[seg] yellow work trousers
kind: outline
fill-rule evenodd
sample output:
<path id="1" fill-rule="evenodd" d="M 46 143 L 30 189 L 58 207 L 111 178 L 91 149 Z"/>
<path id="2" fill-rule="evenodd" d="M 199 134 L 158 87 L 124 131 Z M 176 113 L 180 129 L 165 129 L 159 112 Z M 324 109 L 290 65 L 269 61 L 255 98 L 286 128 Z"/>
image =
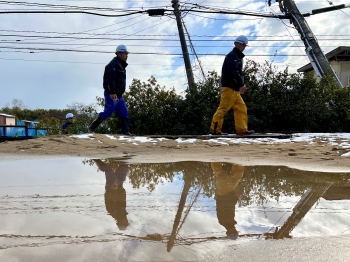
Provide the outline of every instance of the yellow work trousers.
<path id="1" fill-rule="evenodd" d="M 233 163 L 229 174 L 228 172 L 223 169 L 223 163 L 221 162 L 211 162 L 211 167 L 216 177 L 216 194 L 219 195 L 226 195 L 235 190 L 238 184 L 241 180 L 243 177 L 245 169 L 245 168 L 246 167 L 234 164 Z"/>
<path id="2" fill-rule="evenodd" d="M 234 113 L 234 120 L 236 132 L 238 134 L 242 134 L 248 131 L 248 123 L 247 108 L 239 92 L 227 87 L 221 87 L 221 97 L 219 106 L 215 114 L 214 114 L 210 128 L 210 132 L 214 134 L 214 133 L 219 134 L 221 133 L 222 127 L 224 121 L 224 117 L 231 108 L 233 109 Z"/>

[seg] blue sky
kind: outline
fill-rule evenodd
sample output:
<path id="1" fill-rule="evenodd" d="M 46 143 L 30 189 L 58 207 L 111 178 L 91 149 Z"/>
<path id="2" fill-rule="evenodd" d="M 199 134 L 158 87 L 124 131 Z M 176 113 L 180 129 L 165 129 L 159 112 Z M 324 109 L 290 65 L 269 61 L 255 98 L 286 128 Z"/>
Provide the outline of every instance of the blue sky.
<path id="1" fill-rule="evenodd" d="M 187 82 L 182 56 L 175 56 L 169 54 L 180 54 L 181 50 L 175 16 L 150 17 L 146 14 L 137 14 L 121 17 L 106 17 L 83 14 L 27 14 L 1 14 L 0 67 L 1 71 L 0 78 L 1 87 L 0 108 L 11 104 L 12 99 L 21 99 L 27 108 L 62 109 L 75 102 L 87 104 L 93 103 L 96 96 L 103 96 L 102 79 L 104 67 L 114 56 L 114 51 L 117 45 L 125 43 L 130 51 L 127 72 L 127 84 L 130 84 L 133 78 L 140 79 L 143 83 L 153 75 L 161 86 L 168 88 L 174 87 L 179 94 L 186 88 Z M 251 40 L 245 52 L 248 58 L 258 62 L 271 61 L 282 71 L 287 65 L 292 73 L 309 62 L 305 54 L 304 47 L 297 32 L 287 20 L 249 16 L 198 13 L 188 12 L 183 17 L 194 47 L 199 57 L 204 73 L 214 70 L 220 73 L 224 55 L 232 49 L 234 38 L 239 35 L 244 34 Z M 341 45 L 345 46 L 350 45 L 349 28 L 350 8 L 311 16 L 306 19 L 311 29 L 317 38 L 322 50 L 326 53 Z M 133 1 L 87 0 L 74 1 L 58 0 L 31 0 L 23 3 L 35 3 L 84 7 L 113 8 L 144 10 L 157 7 L 162 8 L 171 8 L 171 1 L 147 1 L 137 0 Z M 200 0 L 179 1 L 189 7 L 194 4 L 215 8 L 256 12 L 281 14 L 278 6 L 273 0 L 270 8 L 265 1 Z M 305 13 L 315 9 L 331 6 L 328 0 L 295 0 L 300 12 Z M 0 11 L 17 9 L 26 10 L 63 10 L 54 7 L 19 5 L 14 0 L 12 4 L 0 3 Z M 30 52 L 29 47 L 36 48 L 71 49 L 86 51 L 103 51 L 99 53 L 51 51 L 37 50 Z M 190 47 L 188 47 L 196 81 L 202 80 L 202 75 Z M 335 5 L 344 4 L 348 6 L 350 2 L 336 0 L 331 2 Z M 100 10 L 86 10 L 92 12 L 107 14 L 113 13 Z M 81 40 L 61 37 L 85 37 Z M 136 53 L 160 53 L 164 54 L 138 54 Z M 107 36 L 115 40 L 106 40 Z M 286 56 L 272 56 L 276 54 Z M 99 37 L 103 39 L 90 39 Z"/>

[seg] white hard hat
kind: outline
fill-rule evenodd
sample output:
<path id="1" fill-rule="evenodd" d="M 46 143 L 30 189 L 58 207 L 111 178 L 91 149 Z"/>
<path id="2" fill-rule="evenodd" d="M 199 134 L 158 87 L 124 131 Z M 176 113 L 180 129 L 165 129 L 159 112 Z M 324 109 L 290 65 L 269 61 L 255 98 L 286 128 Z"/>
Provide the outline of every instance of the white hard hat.
<path id="1" fill-rule="evenodd" d="M 66 119 L 70 119 L 75 117 L 72 113 L 68 113 L 67 115 L 66 113 Z"/>
<path id="2" fill-rule="evenodd" d="M 248 45 L 248 40 L 246 36 L 242 35 L 241 35 L 237 37 L 235 41 L 236 42 L 246 45 Z"/>
<path id="3" fill-rule="evenodd" d="M 123 52 L 121 53 L 125 52 L 129 52 L 128 51 L 125 45 L 120 45 L 119 46 L 118 45 L 116 49 L 116 53 L 119 52 Z"/>

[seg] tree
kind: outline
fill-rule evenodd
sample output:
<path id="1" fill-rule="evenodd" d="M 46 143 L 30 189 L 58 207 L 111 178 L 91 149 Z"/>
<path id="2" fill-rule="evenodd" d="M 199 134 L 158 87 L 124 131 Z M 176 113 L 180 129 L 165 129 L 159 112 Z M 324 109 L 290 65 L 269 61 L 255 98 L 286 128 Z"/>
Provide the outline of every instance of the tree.
<path id="1" fill-rule="evenodd" d="M 219 104 L 220 100 L 220 86 L 219 88 L 220 79 L 216 72 L 214 71 L 208 73 L 206 81 L 196 83 L 193 89 L 186 90 L 186 94 L 184 103 L 183 116 L 184 123 L 186 126 L 185 134 L 208 134 L 211 121 L 214 114 Z M 228 119 L 231 115 L 227 115 L 224 119 Z M 225 121 L 230 123 L 232 127 L 232 121 Z"/>
<path id="2" fill-rule="evenodd" d="M 271 63 L 267 62 L 260 64 L 248 59 L 243 70 L 248 91 L 243 96 L 248 109 L 249 127 L 258 132 L 348 132 L 350 128 L 350 87 L 341 88 L 335 85 L 331 76 L 325 75 L 319 83 L 312 75 L 292 74 L 288 72 L 288 67 L 281 71 Z M 129 109 L 130 130 L 137 135 L 151 135 L 158 134 L 162 135 L 207 134 L 211 120 L 220 102 L 220 76 L 214 71 L 208 73 L 207 80 L 196 83 L 192 89 L 187 89 L 183 96 L 177 95 L 174 88 L 168 89 L 159 85 L 152 75 L 145 83 L 135 78 L 124 96 Z M 76 115 L 75 129 L 71 131 L 75 133 L 79 131 L 85 132 L 98 113 L 96 107 L 104 107 L 104 97 L 96 97 L 96 104 L 90 105 L 74 102 L 62 110 L 53 109 L 47 110 L 41 109 L 31 110 L 24 108 L 23 102 L 18 99 L 12 102 L 13 107 L 4 107 L 0 111 L 7 114 L 15 115 L 17 120 L 41 120 L 54 118 L 58 119 L 61 125 L 65 120 L 65 115 L 70 112 Z M 102 123 L 96 131 L 101 133 L 116 134 L 121 134 L 119 119 L 114 115 Z M 225 117 L 223 132 L 235 133 L 234 126 L 233 111 L 231 110 Z"/>
<path id="3" fill-rule="evenodd" d="M 11 103 L 12 104 L 12 108 L 17 108 L 22 110 L 26 108 L 26 106 L 25 106 L 23 101 L 20 99 L 13 99 Z"/>
<path id="4" fill-rule="evenodd" d="M 125 95 L 125 99 L 128 105 L 130 121 L 131 125 L 130 128 L 132 132 L 140 135 L 153 134 L 174 134 L 183 132 L 184 128 L 181 115 L 182 103 L 182 98 L 176 94 L 175 89 L 165 90 L 165 87 L 160 87 L 155 78 L 153 76 L 145 82 L 135 79 L 134 78 L 131 84 L 129 90 Z"/>
<path id="5" fill-rule="evenodd" d="M 52 117 L 51 118 L 47 118 L 40 120 L 37 126 L 39 128 L 46 128 L 47 130 L 47 135 L 55 135 L 60 134 L 62 130 L 62 126 L 60 120 L 56 118 Z"/>

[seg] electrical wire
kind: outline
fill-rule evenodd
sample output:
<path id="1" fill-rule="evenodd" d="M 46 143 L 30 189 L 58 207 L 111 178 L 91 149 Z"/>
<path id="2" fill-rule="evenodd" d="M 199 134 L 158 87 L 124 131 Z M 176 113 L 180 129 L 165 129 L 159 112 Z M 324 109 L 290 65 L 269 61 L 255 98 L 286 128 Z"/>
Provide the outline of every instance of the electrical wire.
<path id="1" fill-rule="evenodd" d="M 278 19 L 285 27 L 285 28 L 289 34 L 292 39 L 293 39 L 293 41 L 299 49 L 302 54 L 304 54 L 304 53 L 303 49 L 302 51 L 296 40 L 288 29 L 289 25 L 288 27 L 283 20 L 279 19 Z M 295 30 L 297 29 L 295 27 L 291 27 Z M 270 8 L 274 13 L 274 11 L 270 6 Z M 276 52 L 277 54 L 277 49 Z"/>
<path id="2" fill-rule="evenodd" d="M 138 33 L 149 29 L 159 24 L 157 24 L 132 34 L 124 34 L 118 38 L 112 37 L 90 37 L 96 35 L 100 36 L 104 36 L 117 30 L 110 31 L 104 34 L 87 34 L 89 37 L 71 37 L 71 35 L 79 35 L 83 33 L 67 33 L 63 36 L 46 36 L 42 35 L 36 36 L 8 34 L 0 35 L 6 37 L 14 37 L 29 38 L 21 41 L 34 41 L 30 44 L 55 45 L 61 46 L 70 44 L 64 44 L 66 42 L 85 40 L 103 40 L 105 41 L 93 44 L 87 44 L 75 47 L 70 49 L 22 47 L 8 46 L 0 46 L 1 49 L 8 49 L 4 52 L 23 52 L 23 51 L 32 53 L 49 52 L 75 52 L 79 53 L 83 52 L 96 53 L 112 53 L 108 51 L 90 50 L 77 50 L 80 48 L 91 46 L 109 46 L 101 44 L 115 40 L 132 41 L 178 41 L 178 39 L 154 39 L 154 37 L 146 38 L 135 38 L 139 36 L 152 36 L 150 35 L 138 35 Z M 69 5 L 58 5 L 22 2 L 8 1 L 0 1 L 0 4 L 11 3 L 14 5 L 37 6 L 47 8 L 66 9 L 62 11 L 40 10 L 33 12 L 46 13 L 81 13 L 105 16 L 114 17 L 139 14 L 138 18 L 149 10 L 143 10 L 112 8 L 88 7 Z M 182 5 L 181 11 L 186 15 L 201 16 L 196 13 L 227 14 L 233 14 L 255 16 L 260 18 L 245 19 L 243 20 L 260 20 L 267 17 L 272 18 L 276 18 L 282 21 L 287 17 L 283 15 L 250 11 L 209 6 L 204 6 L 200 4 L 192 4 L 188 1 Z M 292 35 L 288 32 L 293 40 L 281 39 L 251 39 L 250 42 L 290 42 L 294 41 L 296 45 L 298 40 L 294 40 Z M 191 41 L 204 42 L 232 42 L 232 39 L 191 39 Z M 150 52 L 138 53 L 136 52 L 132 54 L 153 55 L 160 55 L 183 56 L 182 54 L 172 53 Z M 282 55 L 276 54 L 249 54 L 246 56 L 301 56 L 306 57 L 306 55 Z M 70 40 L 47 43 L 35 43 L 35 41 L 41 39 L 51 40 L 64 39 Z M 102 14 L 85 11 L 88 10 L 96 10 L 102 12 L 124 12 L 121 14 Z M 218 56 L 223 56 L 227 54 L 218 54 L 204 53 L 197 55 Z M 202 16 L 203 18 L 219 20 L 228 20 L 226 19 L 218 19 Z M 5 44 L 18 44 L 20 42 L 11 42 L 7 41 Z M 28 9 L 20 12 L 31 13 L 32 9 Z M 334 41 L 334 38 L 330 39 L 318 39 L 326 41 Z M 163 10 L 172 14 L 173 10 L 167 9 Z M 345 41 L 350 39 L 342 38 L 336 40 L 341 40 Z M 99 29 L 92 29 L 83 32 L 93 31 Z M 219 36 L 222 37 L 236 37 L 234 36 Z M 0 40 L 1 44 L 7 40 Z M 242 19 L 235 19 L 229 21 L 242 20 Z M 169 18 L 170 14 L 164 14 Z M 214 46 L 202 46 L 205 47 L 216 47 Z M 267 37 L 277 37 L 275 36 L 264 36 Z M 209 37 L 207 36 L 197 36 L 200 37 Z M 80 44 L 71 44 L 73 46 Z M 130 45 L 134 47 L 139 45 Z M 59 34 L 57 31 L 53 33 Z M 175 37 L 179 35 L 171 35 Z M 130 26 L 141 22 L 140 21 Z M 7 30 L 0 30 L 3 32 Z M 274 46 L 267 46 L 270 48 Z M 226 48 L 224 45 L 222 48 Z M 17 12 L 17 10 L 12 12 Z M 115 34 L 110 34 L 114 36 Z"/>
<path id="3" fill-rule="evenodd" d="M 45 45 L 52 46 L 50 45 L 65 46 L 74 46 L 79 44 L 67 43 L 60 44 L 52 43 L 40 42 L 32 43 L 16 42 L 12 42 L 12 40 L 0 40 L 0 44 L 4 44 L 25 45 Z M 232 48 L 232 45 L 196 45 L 196 48 Z M 149 44 L 128 44 L 128 46 L 139 47 L 159 47 L 159 45 Z M 300 48 L 300 46 L 296 45 L 295 46 L 287 45 L 271 45 L 267 47 L 285 48 L 287 47 L 294 48 Z M 181 47 L 180 43 L 177 45 L 161 45 L 161 47 L 166 48 L 176 48 Z M 113 47 L 116 45 L 108 44 L 93 44 L 93 46 L 106 47 Z M 249 45 L 250 48 L 254 47 L 255 48 L 260 47 L 258 48 L 266 47 L 268 46 L 265 45 Z M 332 48 L 337 47 L 338 47 L 338 45 L 329 45 L 325 46 L 322 47 Z M 190 47 L 190 44 L 186 46 Z"/>
<path id="4" fill-rule="evenodd" d="M 127 34 L 119 34 L 97 33 L 88 34 L 84 33 L 87 32 L 105 28 L 105 27 L 109 27 L 120 23 L 116 23 L 114 24 L 84 31 L 78 32 L 68 32 L 46 31 L 42 31 L 24 30 L 20 30 L 0 29 L 0 32 L 10 32 L 31 33 L 41 33 L 56 34 L 73 35 L 77 34 L 96 35 L 120 35 L 122 36 Z M 178 33 L 177 33 L 172 34 L 140 34 L 136 36 L 152 36 L 157 37 L 161 36 L 168 37 L 178 37 Z M 266 38 L 273 37 L 279 38 L 282 37 L 290 37 L 290 33 L 285 35 L 246 35 L 248 38 L 253 37 L 268 37 Z M 213 35 L 200 35 L 192 34 L 192 37 L 211 37 L 215 38 L 220 37 L 234 38 L 238 36 L 236 35 L 227 35 L 223 36 Z M 317 37 L 322 36 L 326 36 L 330 37 L 339 36 L 339 37 L 350 36 L 350 34 L 318 34 Z M 134 19 L 132 18 L 121 22 L 125 22 Z M 294 34 L 296 35 L 292 35 L 292 37 L 297 36 L 299 36 L 299 34 Z M 139 17 L 143 15 L 138 16 Z"/>
<path id="5" fill-rule="evenodd" d="M 83 6 L 63 5 L 47 4 L 31 2 L 27 2 L 9 1 L 0 1 L 0 4 L 7 5 L 15 5 L 41 7 L 56 9 L 73 10 L 83 10 L 85 11 L 90 10 L 101 11 L 122 12 L 127 12 L 134 11 L 136 10 L 122 8 L 100 7 L 89 7 Z M 153 7 L 147 7 L 151 9 L 163 7 L 164 6 L 155 6 Z M 31 9 L 29 10 L 33 10 L 35 9 Z M 43 10 L 41 9 L 40 9 L 38 10 Z"/>
<path id="6" fill-rule="evenodd" d="M 111 51 L 95 50 L 88 50 L 68 49 L 46 48 L 23 47 L 22 47 L 0 46 L 0 49 L 6 49 L 27 50 L 32 50 L 31 53 L 34 53 L 35 50 L 42 51 L 42 50 L 49 51 L 69 52 L 88 53 L 115 53 Z M 153 55 L 177 56 L 183 56 L 183 54 L 181 53 L 172 53 L 152 52 L 128 52 L 131 54 Z M 202 53 L 196 55 L 209 56 L 225 56 L 228 54 L 224 53 Z M 274 55 L 268 54 L 246 54 L 246 56 L 264 56 L 262 57 L 271 56 L 276 56 L 273 54 Z M 294 55 L 283 54 L 279 55 L 275 55 L 278 56 L 284 57 L 287 56 L 307 56 L 305 55 Z"/>
<path id="7" fill-rule="evenodd" d="M 31 38 L 40 37 L 50 39 L 68 39 L 91 40 L 118 40 L 122 38 L 116 38 L 96 37 L 92 38 L 86 37 L 82 37 L 62 36 L 64 37 L 58 36 L 36 36 L 30 35 L 10 34 L 0 34 L 0 36 L 5 37 L 16 37 Z M 280 39 L 280 37 L 276 36 L 276 39 L 249 39 L 249 42 L 289 42 L 294 41 L 296 40 L 286 39 Z M 178 39 L 174 39 L 160 38 L 157 39 L 153 38 L 129 38 L 131 39 L 126 39 L 124 40 L 147 41 L 153 41 L 158 40 L 171 42 L 172 41 L 178 41 Z M 193 42 L 232 42 L 234 38 L 232 39 L 192 39 Z M 336 39 L 332 38 L 318 38 L 318 40 L 330 41 L 339 40 L 346 41 L 350 40 L 350 38 L 340 38 Z M 133 34 L 131 35 L 138 36 L 140 35 Z M 299 39 L 296 41 L 301 41 L 303 40 Z M 123 35 L 126 36 L 130 36 L 129 34 L 127 35 Z M 145 30 L 140 30 L 143 31 Z M 151 36 L 153 35 L 148 35 Z"/>
<path id="8" fill-rule="evenodd" d="M 80 48 L 94 45 L 99 44 L 106 43 L 111 41 L 115 41 L 113 40 L 108 40 L 106 41 L 105 41 L 97 43 L 86 45 L 87 44 L 83 45 L 79 46 L 81 47 L 77 47 L 75 48 Z M 122 29 L 126 28 L 130 26 L 132 26 L 139 23 L 143 22 L 148 19 L 150 18 L 145 18 L 147 19 L 144 19 L 140 21 L 130 25 L 123 28 Z M 68 40 L 66 41 L 55 42 L 57 43 L 55 44 L 65 42 L 75 41 L 77 40 Z M 111 31 L 109 31 L 109 33 L 112 32 L 117 31 L 115 30 Z M 91 38 L 86 39 L 88 40 L 90 39 L 91 41 Z M 119 29 L 121 28 L 117 29 L 117 30 L 121 30 Z M 125 38 L 127 36 L 126 34 Z"/>

